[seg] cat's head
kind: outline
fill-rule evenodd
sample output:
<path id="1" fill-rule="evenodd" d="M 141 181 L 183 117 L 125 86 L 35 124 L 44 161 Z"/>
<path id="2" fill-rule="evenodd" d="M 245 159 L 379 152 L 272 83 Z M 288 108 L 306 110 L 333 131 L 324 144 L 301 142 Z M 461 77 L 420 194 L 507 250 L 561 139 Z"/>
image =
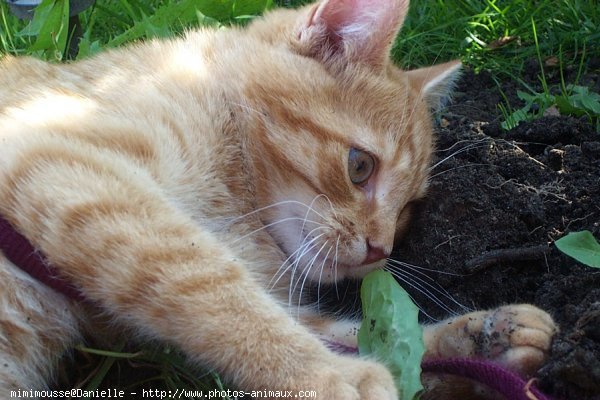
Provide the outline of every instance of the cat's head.
<path id="1" fill-rule="evenodd" d="M 262 115 L 252 141 L 256 149 L 257 189 L 258 207 L 270 207 L 262 214 L 269 231 L 289 258 L 296 276 L 314 281 L 329 282 L 347 277 L 360 277 L 375 268 L 383 267 L 392 249 L 395 236 L 407 223 L 412 202 L 424 196 L 427 188 L 432 146 L 431 110 L 443 102 L 461 64 L 454 62 L 407 72 L 402 71 L 389 61 L 389 49 L 407 13 L 408 0 L 325 0 L 301 10 L 273 13 L 249 29 L 273 47 L 270 57 L 278 57 L 268 75 L 264 75 L 246 88 L 249 105 Z"/>

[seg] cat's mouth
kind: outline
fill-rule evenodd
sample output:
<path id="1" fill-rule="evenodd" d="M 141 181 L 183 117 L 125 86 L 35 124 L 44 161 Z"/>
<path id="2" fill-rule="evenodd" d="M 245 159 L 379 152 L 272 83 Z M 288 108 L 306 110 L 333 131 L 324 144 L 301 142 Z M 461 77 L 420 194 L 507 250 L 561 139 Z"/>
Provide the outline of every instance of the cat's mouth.
<path id="1" fill-rule="evenodd" d="M 316 275 L 316 279 L 320 280 L 324 279 L 328 281 L 339 281 L 345 278 L 349 278 L 360 279 L 373 270 L 383 268 L 386 263 L 386 259 L 368 263 L 361 262 L 357 263 L 352 263 L 337 261 L 335 259 L 322 257 L 317 257 L 314 263 L 305 266 L 309 271 L 315 269 Z M 314 267 L 315 264 L 317 268 Z"/>
<path id="2" fill-rule="evenodd" d="M 364 263 L 357 264 L 339 263 L 337 264 L 337 268 L 341 269 L 356 270 L 371 270 L 383 267 L 385 264 L 385 260 L 380 260 L 380 261 Z"/>

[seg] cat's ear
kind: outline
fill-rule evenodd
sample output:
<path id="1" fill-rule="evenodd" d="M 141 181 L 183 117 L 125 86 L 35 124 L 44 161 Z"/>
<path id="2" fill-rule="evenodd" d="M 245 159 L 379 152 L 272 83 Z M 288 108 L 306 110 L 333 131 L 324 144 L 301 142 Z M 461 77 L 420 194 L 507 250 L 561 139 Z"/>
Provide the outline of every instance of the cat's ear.
<path id="1" fill-rule="evenodd" d="M 460 61 L 449 62 L 429 67 L 408 71 L 406 73 L 412 86 L 418 90 L 432 110 L 436 111 L 443 107 L 450 97 L 456 81 L 460 75 L 462 65 Z"/>
<path id="2" fill-rule="evenodd" d="M 312 8 L 308 14 L 304 16 L 296 33 L 300 47 L 305 54 L 314 57 L 327 64 L 342 66 L 351 63 L 362 63 L 376 69 L 382 68 L 388 61 L 390 47 L 405 18 L 410 0 L 322 0 Z"/>

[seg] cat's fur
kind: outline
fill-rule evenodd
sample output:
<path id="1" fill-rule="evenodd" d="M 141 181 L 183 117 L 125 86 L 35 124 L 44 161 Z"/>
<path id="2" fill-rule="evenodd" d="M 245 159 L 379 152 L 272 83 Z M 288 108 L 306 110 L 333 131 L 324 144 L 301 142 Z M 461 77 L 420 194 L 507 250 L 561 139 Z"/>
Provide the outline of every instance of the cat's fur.
<path id="1" fill-rule="evenodd" d="M 407 224 L 410 202 L 425 195 L 433 140 L 429 109 L 445 97 L 458 70 L 458 62 L 403 73 L 388 61 L 389 47 L 406 14 L 408 0 L 325 0 L 297 11 L 277 10 L 244 30 L 194 31 L 179 39 L 154 41 L 110 51 L 86 61 L 55 66 L 29 58 L 5 57 L 0 66 L 0 213 L 31 241 L 69 281 L 82 290 L 89 302 L 81 305 L 42 285 L 0 256 L 0 398 L 8 398 L 8 390 L 46 388 L 59 357 L 92 324 L 98 312 L 141 337 L 174 343 L 195 361 L 216 369 L 233 385 L 246 389 L 317 390 L 319 399 L 397 399 L 390 373 L 379 363 L 332 353 L 318 337 L 355 345 L 354 322 L 329 320 L 309 308 L 297 306 L 303 281 L 324 282 L 359 276 L 384 265 L 396 232 Z M 524 305 L 471 314 L 425 328 L 427 356 L 481 356 L 495 359 L 522 373 L 532 373 L 545 357 L 555 327 L 549 315 L 531 306 Z M 366 150 L 377 160 L 374 172 L 365 184 L 352 184 L 347 172 L 350 147 Z"/>

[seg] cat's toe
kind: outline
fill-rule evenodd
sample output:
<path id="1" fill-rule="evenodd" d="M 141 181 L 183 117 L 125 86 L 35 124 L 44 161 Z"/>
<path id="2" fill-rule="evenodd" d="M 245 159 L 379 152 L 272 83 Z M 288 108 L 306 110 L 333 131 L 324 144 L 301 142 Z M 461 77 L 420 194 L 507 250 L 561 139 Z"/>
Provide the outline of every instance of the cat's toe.
<path id="1" fill-rule="evenodd" d="M 347 357 L 341 357 L 333 364 L 336 374 L 335 379 L 331 379 L 323 384 L 331 392 L 325 391 L 320 393 L 325 394 L 323 398 L 329 400 L 397 400 L 399 397 L 391 373 L 382 365 L 375 362 Z M 345 393 L 344 395 L 340 389 L 344 389 Z"/>
<path id="2" fill-rule="evenodd" d="M 534 306 L 523 304 L 501 307 L 489 312 L 484 319 L 479 344 L 479 352 L 481 356 L 497 361 L 518 373 L 525 375 L 531 375 L 537 370 L 547 357 L 553 337 L 558 330 L 550 315 Z"/>
<path id="3" fill-rule="evenodd" d="M 392 376 L 388 370 L 382 365 L 373 362 L 365 361 L 361 361 L 356 370 L 358 386 L 361 400 L 395 400 L 399 399 Z"/>

